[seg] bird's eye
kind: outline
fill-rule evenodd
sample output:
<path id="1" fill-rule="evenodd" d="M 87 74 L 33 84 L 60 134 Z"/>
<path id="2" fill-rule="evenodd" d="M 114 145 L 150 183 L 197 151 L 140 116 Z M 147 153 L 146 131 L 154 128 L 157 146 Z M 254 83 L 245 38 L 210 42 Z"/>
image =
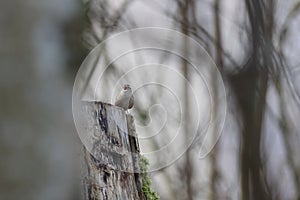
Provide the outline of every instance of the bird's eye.
<path id="1" fill-rule="evenodd" d="M 125 85 L 123 89 L 126 90 L 130 90 L 130 86 L 126 85 Z"/>

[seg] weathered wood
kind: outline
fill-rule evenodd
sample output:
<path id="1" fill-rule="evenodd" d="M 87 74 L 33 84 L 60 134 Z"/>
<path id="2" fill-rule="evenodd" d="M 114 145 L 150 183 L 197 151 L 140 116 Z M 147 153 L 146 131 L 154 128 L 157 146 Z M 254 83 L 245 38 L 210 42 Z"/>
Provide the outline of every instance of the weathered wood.
<path id="1" fill-rule="evenodd" d="M 140 173 L 140 151 L 136 134 L 133 116 L 125 113 L 123 109 L 112 105 L 100 102 L 90 102 L 84 105 L 88 107 L 85 109 L 88 113 L 90 122 L 88 126 L 93 126 L 87 128 L 87 134 L 91 145 L 90 148 L 85 150 L 85 160 L 87 167 L 87 173 L 84 186 L 85 188 L 85 200 L 125 200 L 127 199 L 144 200 L 145 198 L 142 192 L 142 181 Z"/>

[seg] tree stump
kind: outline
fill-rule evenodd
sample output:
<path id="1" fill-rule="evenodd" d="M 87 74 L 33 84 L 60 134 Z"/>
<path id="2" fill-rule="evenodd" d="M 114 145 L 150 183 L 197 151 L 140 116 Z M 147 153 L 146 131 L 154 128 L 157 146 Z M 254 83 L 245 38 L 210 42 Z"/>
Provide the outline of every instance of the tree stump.
<path id="1" fill-rule="evenodd" d="M 142 177 L 140 173 L 140 151 L 136 134 L 133 116 L 125 113 L 124 109 L 106 103 L 98 102 L 88 102 L 84 105 L 89 119 L 88 126 L 86 130 L 87 138 L 89 138 L 89 149 L 85 148 L 85 158 L 87 174 L 86 174 L 84 187 L 86 200 L 133 200 L 144 200 L 145 198 L 142 191 Z"/>

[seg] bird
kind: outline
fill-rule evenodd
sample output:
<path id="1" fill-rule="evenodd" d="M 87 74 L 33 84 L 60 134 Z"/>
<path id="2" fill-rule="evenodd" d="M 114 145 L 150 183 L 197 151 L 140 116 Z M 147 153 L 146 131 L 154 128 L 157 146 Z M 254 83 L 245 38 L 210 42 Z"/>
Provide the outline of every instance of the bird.
<path id="1" fill-rule="evenodd" d="M 134 104 L 134 97 L 132 93 L 132 90 L 129 84 L 125 84 L 122 89 L 118 96 L 116 98 L 115 102 L 115 106 L 121 107 L 122 108 L 126 111 L 132 108 Z"/>

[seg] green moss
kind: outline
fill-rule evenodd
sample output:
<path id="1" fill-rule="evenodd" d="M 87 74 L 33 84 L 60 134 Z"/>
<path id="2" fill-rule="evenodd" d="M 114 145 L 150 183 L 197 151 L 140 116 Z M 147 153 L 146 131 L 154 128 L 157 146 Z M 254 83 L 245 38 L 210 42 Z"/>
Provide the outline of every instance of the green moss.
<path id="1" fill-rule="evenodd" d="M 147 173 L 148 165 L 149 165 L 149 161 L 146 157 L 142 156 L 141 157 L 140 164 L 142 175 L 142 190 L 147 200 L 159 200 L 159 197 L 156 192 L 151 189 L 151 181 Z"/>

